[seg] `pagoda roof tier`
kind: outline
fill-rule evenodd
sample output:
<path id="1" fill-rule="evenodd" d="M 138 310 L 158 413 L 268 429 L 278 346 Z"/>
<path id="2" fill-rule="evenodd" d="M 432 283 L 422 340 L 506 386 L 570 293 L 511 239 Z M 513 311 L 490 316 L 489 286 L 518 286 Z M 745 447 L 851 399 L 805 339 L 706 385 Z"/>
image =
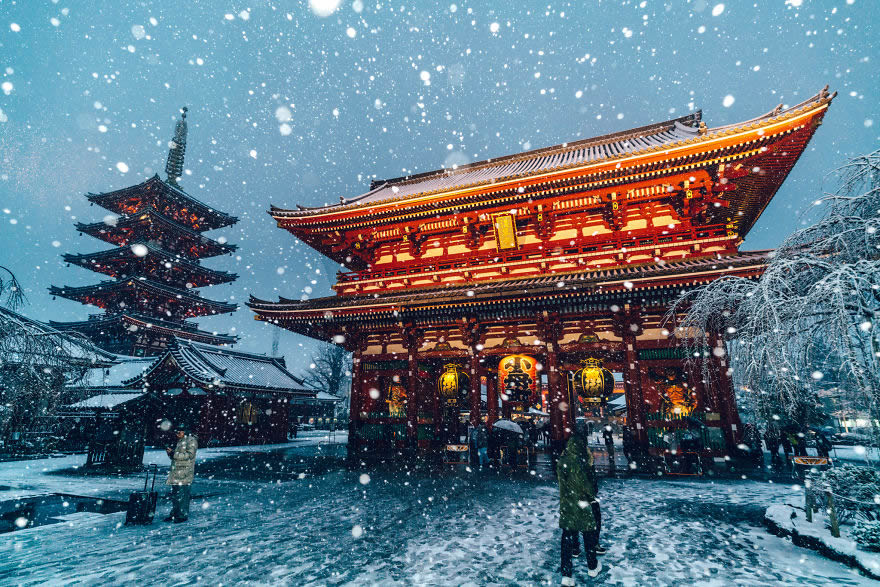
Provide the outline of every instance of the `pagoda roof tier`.
<path id="1" fill-rule="evenodd" d="M 155 175 L 142 183 L 110 192 L 95 194 L 90 193 L 86 196 L 91 202 L 120 215 L 133 214 L 148 206 L 152 207 L 163 215 L 198 232 L 229 226 L 236 223 L 238 218 L 212 208 L 192 197 L 178 187 L 174 186 Z"/>
<path id="2" fill-rule="evenodd" d="M 257 314 L 257 319 L 277 323 L 294 331 L 309 335 L 317 334 L 324 327 L 347 325 L 352 326 L 369 321 L 395 323 L 422 318 L 460 320 L 463 315 L 493 315 L 499 312 L 511 317 L 520 309 L 533 313 L 563 306 L 568 308 L 593 305 L 607 309 L 609 304 L 640 303 L 652 299 L 662 304 L 676 299 L 683 289 L 695 287 L 725 276 L 756 278 L 762 274 L 768 262 L 770 251 L 754 251 L 733 255 L 574 273 L 545 277 L 503 280 L 473 284 L 372 295 L 333 296 L 304 301 L 281 299 L 277 302 L 265 301 L 252 297 L 247 305 Z"/>
<path id="3" fill-rule="evenodd" d="M 238 276 L 233 273 L 211 269 L 179 257 L 174 254 L 148 243 L 132 243 L 142 245 L 146 250 L 146 255 L 137 255 L 132 247 L 127 246 L 86 254 L 63 254 L 64 261 L 119 279 L 139 277 L 145 277 L 182 287 L 202 287 L 234 281 Z"/>
<path id="4" fill-rule="evenodd" d="M 236 245 L 218 242 L 164 216 L 150 205 L 133 213 L 120 216 L 113 225 L 105 222 L 85 223 L 77 223 L 76 227 L 78 231 L 113 244 L 124 246 L 138 242 L 151 242 L 160 243 L 163 248 L 191 258 L 206 258 L 233 252 L 237 249 Z"/>
<path id="5" fill-rule="evenodd" d="M 398 240 L 421 223 L 455 220 L 459 230 L 469 215 L 499 212 L 517 207 L 544 205 L 546 209 L 565 211 L 583 207 L 600 209 L 611 201 L 611 193 L 639 199 L 640 186 L 648 182 L 663 184 L 666 179 L 675 178 L 674 193 L 686 189 L 678 179 L 691 173 L 706 177 L 720 205 L 709 208 L 706 222 L 728 224 L 740 238 L 744 238 L 783 182 L 805 148 L 836 94 L 829 94 L 827 88 L 798 105 L 783 110 L 781 105 L 768 113 L 744 122 L 716 128 L 705 127 L 700 113 L 622 132 L 441 170 L 374 183 L 370 191 L 336 205 L 314 208 L 284 209 L 273 206 L 269 212 L 278 223 L 318 251 L 344 264 L 348 255 L 339 245 L 349 232 L 373 239 L 372 229 L 383 238 Z M 647 195 L 657 201 L 667 200 L 676 194 L 668 191 Z M 588 202 L 579 204 L 586 194 Z"/>
<path id="6" fill-rule="evenodd" d="M 150 315 L 160 312 L 171 312 L 171 316 L 182 319 L 208 315 L 221 314 L 234 312 L 238 308 L 235 304 L 203 298 L 195 291 L 178 288 L 142 278 L 131 278 L 102 282 L 91 285 L 78 287 L 66 286 L 62 287 L 54 286 L 49 287 L 50 294 L 92 305 L 112 312 L 119 311 L 123 308 Z"/>
<path id="7" fill-rule="evenodd" d="M 237 342 L 238 336 L 221 333 L 211 332 L 199 329 L 195 324 L 183 321 L 164 320 L 136 313 L 119 313 L 91 315 L 88 320 L 69 322 L 50 322 L 55 329 L 79 332 L 88 336 L 92 333 L 105 332 L 112 329 L 131 331 L 133 326 L 139 328 L 147 328 L 155 332 L 214 345 L 230 345 Z"/>

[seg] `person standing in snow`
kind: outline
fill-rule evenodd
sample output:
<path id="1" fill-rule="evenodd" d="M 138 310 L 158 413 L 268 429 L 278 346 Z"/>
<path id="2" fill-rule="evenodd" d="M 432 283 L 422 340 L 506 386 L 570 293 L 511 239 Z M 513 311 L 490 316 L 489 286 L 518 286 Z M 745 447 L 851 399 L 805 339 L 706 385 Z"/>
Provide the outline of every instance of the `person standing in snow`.
<path id="1" fill-rule="evenodd" d="M 475 445 L 477 453 L 479 468 L 488 467 L 488 431 L 484 423 L 480 423 L 475 430 Z"/>
<path id="2" fill-rule="evenodd" d="M 572 558 L 579 547 L 579 534 L 583 535 L 585 552 L 588 564 L 588 573 L 590 577 L 597 577 L 602 567 L 597 558 L 598 536 L 598 522 L 592 505 L 597 499 L 597 481 L 594 468 L 593 457 L 588 445 L 588 437 L 578 426 L 557 462 L 557 473 L 560 495 L 560 516 L 559 525 L 562 530 L 561 549 L 561 563 L 562 585 L 574 586 Z"/>
<path id="3" fill-rule="evenodd" d="M 191 434 L 187 426 L 181 425 L 176 430 L 177 444 L 173 449 L 169 447 L 166 451 L 172 462 L 166 484 L 171 486 L 172 511 L 165 521 L 172 521 L 176 523 L 185 522 L 188 518 L 196 455 L 198 445 L 196 437 Z"/>
<path id="4" fill-rule="evenodd" d="M 819 457 L 830 458 L 830 453 L 833 448 L 833 444 L 831 442 L 823 432 L 817 430 L 816 435 L 816 441 L 817 453 Z"/>
<path id="5" fill-rule="evenodd" d="M 612 475 L 616 469 L 615 454 L 615 449 L 613 431 L 611 425 L 606 425 L 603 429 L 602 434 L 608 457 L 609 467 L 609 471 Z"/>

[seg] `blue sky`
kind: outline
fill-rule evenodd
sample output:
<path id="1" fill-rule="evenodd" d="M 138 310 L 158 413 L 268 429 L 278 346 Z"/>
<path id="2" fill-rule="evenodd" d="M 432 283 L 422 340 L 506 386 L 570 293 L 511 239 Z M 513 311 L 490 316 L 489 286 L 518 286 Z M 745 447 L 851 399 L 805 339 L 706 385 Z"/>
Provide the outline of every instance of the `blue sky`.
<path id="1" fill-rule="evenodd" d="M 0 263 L 10 267 L 25 285 L 30 302 L 23 310 L 37 319 L 76 320 L 98 310 L 65 300 L 51 300 L 47 286 L 93 284 L 102 276 L 62 263 L 61 253 L 98 251 L 107 245 L 73 230 L 75 221 L 99 221 L 106 212 L 89 205 L 83 194 L 122 188 L 162 170 L 179 107 L 190 107 L 186 171 L 180 184 L 193 196 L 241 218 L 239 225 L 208 234 L 240 245 L 237 256 L 208 259 L 205 264 L 241 275 L 234 284 L 203 289 L 203 295 L 243 303 L 251 293 L 264 299 L 327 295 L 337 267 L 277 228 L 265 212 L 269 206 L 319 205 L 366 191 L 370 178 L 398 176 L 621 130 L 678 116 L 700 107 L 710 127 L 750 119 L 780 104 L 796 104 L 828 84 L 840 93 L 806 153 L 746 241 L 744 248 L 773 248 L 802 221 L 799 213 L 829 185 L 824 176 L 848 157 L 878 147 L 877 2 L 837 0 L 570 2 L 427 2 L 344 1 L 327 17 L 320 9 L 334 0 L 292 1 L 125 2 L 93 0 L 0 0 Z M 272 333 L 243 306 L 233 315 L 201 320 L 205 327 L 241 334 L 241 349 L 268 352 Z M 280 348 L 296 366 L 312 348 L 303 338 L 284 332 Z"/>

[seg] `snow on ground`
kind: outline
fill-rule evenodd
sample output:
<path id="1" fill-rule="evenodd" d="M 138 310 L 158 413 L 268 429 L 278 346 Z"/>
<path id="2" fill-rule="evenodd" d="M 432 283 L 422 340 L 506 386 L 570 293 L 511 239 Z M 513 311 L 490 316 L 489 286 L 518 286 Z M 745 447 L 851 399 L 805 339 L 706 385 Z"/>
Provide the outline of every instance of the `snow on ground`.
<path id="1" fill-rule="evenodd" d="M 789 499 L 786 504 L 774 504 L 767 508 L 765 515 L 770 522 L 785 532 L 792 533 L 805 537 L 823 545 L 830 551 L 855 560 L 859 566 L 875 577 L 880 576 L 880 554 L 860 549 L 851 535 L 852 526 L 840 524 L 840 537 L 833 537 L 830 532 L 830 523 L 827 515 L 820 509 L 814 514 L 812 522 L 807 521 L 804 506 L 804 500 L 798 497 Z"/>
<path id="2" fill-rule="evenodd" d="M 130 492 L 142 487 L 143 473 L 98 477 L 82 475 L 64 475 L 59 472 L 83 467 L 86 461 L 86 454 L 74 454 L 56 458 L 0 462 L 0 502 L 13 499 L 18 499 L 55 493 L 125 499 Z M 328 442 L 328 433 L 324 431 L 301 432 L 296 439 L 288 443 L 275 445 L 242 446 L 199 449 L 196 462 L 200 464 L 208 461 L 241 453 L 263 453 L 291 447 L 311 447 Z M 164 450 L 146 450 L 144 458 L 145 465 L 156 464 L 161 468 L 156 484 L 163 484 L 170 462 Z M 347 440 L 347 432 L 336 432 L 333 442 L 345 444 Z"/>
<path id="3" fill-rule="evenodd" d="M 361 585 L 365 584 L 498 585 L 559 583 L 558 491 L 552 480 L 537 478 L 510 479 L 490 473 L 448 472 L 441 476 L 395 470 L 345 471 L 337 467 L 320 475 L 301 478 L 294 467 L 317 448 L 285 448 L 272 452 L 238 452 L 200 464 L 196 480 L 216 493 L 194 501 L 190 522 L 178 525 L 157 522 L 148 527 L 125 527 L 123 513 L 95 516 L 0 535 L 0 584 L 72 581 L 88 584 L 121 583 L 225 583 Z M 766 506 L 784 502 L 794 491 L 791 486 L 752 481 L 730 482 L 664 478 L 604 480 L 601 489 L 603 508 L 603 542 L 609 549 L 600 580 L 615 585 L 684 585 L 869 584 L 869 580 L 845 566 L 768 534 L 761 524 Z M 578 558 L 575 571 L 581 583 L 587 580 L 584 558 Z"/>

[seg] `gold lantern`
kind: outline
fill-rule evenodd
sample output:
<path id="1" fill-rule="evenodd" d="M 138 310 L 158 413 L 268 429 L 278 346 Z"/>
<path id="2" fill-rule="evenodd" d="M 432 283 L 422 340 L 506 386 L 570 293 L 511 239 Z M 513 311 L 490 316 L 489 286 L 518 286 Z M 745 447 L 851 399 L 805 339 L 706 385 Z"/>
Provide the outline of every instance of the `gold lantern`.
<path id="1" fill-rule="evenodd" d="M 468 387 L 469 383 L 469 378 L 459 365 L 455 364 L 449 364 L 444 367 L 444 371 L 438 380 L 438 390 L 441 397 L 448 405 L 453 405 L 458 402 L 458 398 L 462 391 Z"/>
<path id="2" fill-rule="evenodd" d="M 587 403 L 604 403 L 613 395 L 614 383 L 613 374 L 602 366 L 602 361 L 594 358 L 589 358 L 581 362 L 582 368 L 575 373 L 574 382 L 577 394 L 581 400 Z"/>

